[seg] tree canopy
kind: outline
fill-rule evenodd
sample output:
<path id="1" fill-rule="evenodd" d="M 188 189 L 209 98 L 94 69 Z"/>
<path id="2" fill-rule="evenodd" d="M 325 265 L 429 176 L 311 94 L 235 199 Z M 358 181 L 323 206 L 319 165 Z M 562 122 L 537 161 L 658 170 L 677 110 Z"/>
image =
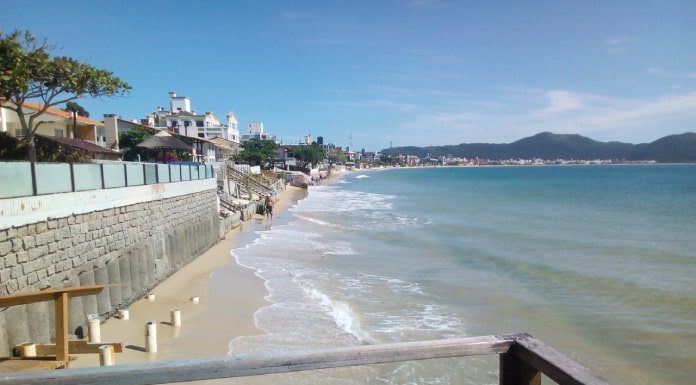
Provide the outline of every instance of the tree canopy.
<path id="1" fill-rule="evenodd" d="M 90 115 L 89 113 L 84 107 L 73 101 L 69 101 L 68 103 L 67 101 L 65 108 L 63 108 L 63 111 L 71 112 L 75 112 L 78 116 L 87 117 L 91 116 Z"/>
<path id="2" fill-rule="evenodd" d="M 103 96 L 119 96 L 130 90 L 130 86 L 107 70 L 99 69 L 71 58 L 59 56 L 54 57 L 49 54 L 55 48 L 44 41 L 39 41 L 30 31 L 16 31 L 9 34 L 0 33 L 0 99 L 5 100 L 1 107 L 16 112 L 20 120 L 21 128 L 27 132 L 25 139 L 28 143 L 29 160 L 36 161 L 36 150 L 34 144 L 34 134 L 42 122 L 35 121 L 50 107 L 57 106 L 84 96 L 98 97 Z M 34 101 L 42 105 L 39 111 L 26 111 L 23 102 Z"/>
<path id="3" fill-rule="evenodd" d="M 342 148 L 338 147 L 330 147 L 326 152 L 326 158 L 328 162 L 330 168 L 336 163 L 341 163 L 346 161 L 347 157 L 345 153 Z"/>
<path id="4" fill-rule="evenodd" d="M 123 159 L 129 161 L 163 161 L 167 162 L 178 161 L 187 161 L 191 160 L 191 155 L 188 151 L 175 150 L 151 149 L 149 148 L 137 147 L 138 144 L 148 139 L 154 135 L 152 131 L 145 128 L 133 128 L 125 132 L 120 133 L 119 138 L 119 146 L 123 154 Z M 183 137 L 179 139 L 190 146 L 193 142 L 188 138 Z"/>
<path id="5" fill-rule="evenodd" d="M 263 165 L 267 163 L 272 159 L 276 158 L 276 154 L 277 144 L 273 141 L 254 138 L 250 140 L 243 142 L 241 146 L 242 150 L 239 154 L 235 156 L 235 160 L 248 162 L 253 165 Z"/>
<path id="6" fill-rule="evenodd" d="M 312 145 L 301 145 L 293 147 L 293 154 L 294 158 L 302 163 L 302 167 L 306 167 L 310 165 L 315 165 L 324 160 L 324 151 L 322 147 L 315 143 L 310 144 Z"/>

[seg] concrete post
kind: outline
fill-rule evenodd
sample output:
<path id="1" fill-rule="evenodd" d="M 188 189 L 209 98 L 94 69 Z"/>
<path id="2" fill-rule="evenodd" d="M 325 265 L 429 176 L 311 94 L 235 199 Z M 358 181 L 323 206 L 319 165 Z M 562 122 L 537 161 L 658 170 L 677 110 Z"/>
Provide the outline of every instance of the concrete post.
<path id="1" fill-rule="evenodd" d="M 92 343 L 100 343 L 101 341 L 100 326 L 100 319 L 95 315 L 96 316 L 91 319 L 90 319 L 88 323 L 89 335 L 89 342 Z"/>
<path id="2" fill-rule="evenodd" d="M 130 279 L 133 299 L 139 297 L 144 290 L 140 278 L 140 259 L 138 249 L 134 248 L 129 251 L 128 253 L 130 272 Z"/>
<path id="3" fill-rule="evenodd" d="M 28 358 L 35 357 L 37 356 L 36 345 L 37 344 L 33 343 L 27 342 L 28 343 L 24 343 L 20 344 L 18 348 L 19 352 L 19 356 L 22 358 Z"/>
<path id="4" fill-rule="evenodd" d="M 52 305 L 48 302 L 38 302 L 26 305 L 26 309 L 27 323 L 29 330 L 30 339 L 28 341 L 39 343 L 47 343 L 51 341 L 51 329 L 54 329 L 54 325 L 51 321 Z"/>
<path id="5" fill-rule="evenodd" d="M 0 356 L 5 357 L 10 356 L 10 348 L 8 343 L 6 325 L 5 314 L 4 310 L 0 312 Z"/>
<path id="6" fill-rule="evenodd" d="M 175 309 L 170 311 L 170 313 L 171 323 L 173 327 L 181 327 L 181 312 L 179 309 Z"/>
<path id="7" fill-rule="evenodd" d="M 115 355 L 113 346 L 109 345 L 103 345 L 99 347 L 100 366 L 111 366 L 115 365 Z"/>
<path id="8" fill-rule="evenodd" d="M 151 321 L 146 324 L 146 331 L 145 336 L 146 340 L 145 346 L 146 344 L 146 352 L 151 353 L 157 353 L 157 338 L 156 321 Z"/>
<path id="9" fill-rule="evenodd" d="M 89 295 L 91 296 L 85 296 L 79 297 L 82 299 L 83 315 L 84 317 L 88 314 L 98 314 L 98 309 L 96 296 Z M 84 286 L 95 285 L 94 274 L 95 273 L 91 270 L 80 273 L 78 276 L 80 286 Z"/>
<path id="10" fill-rule="evenodd" d="M 26 305 L 20 305 L 7 308 L 5 312 L 5 317 L 8 346 L 12 348 L 17 345 L 24 343 L 31 340 L 29 332 L 26 310 Z"/>
<path id="11" fill-rule="evenodd" d="M 107 314 L 112 310 L 109 287 L 105 287 L 100 293 L 96 295 L 97 301 L 98 314 L 102 315 Z M 109 284 L 108 274 L 106 266 L 102 266 L 94 269 L 95 284 L 100 285 L 105 285 Z"/>
<path id="12" fill-rule="evenodd" d="M 126 253 L 119 257 L 119 262 L 120 278 L 123 285 L 121 288 L 121 296 L 124 304 L 128 302 L 134 298 L 132 288 L 131 276 L 130 267 L 130 259 L 128 253 Z"/>
<path id="13" fill-rule="evenodd" d="M 109 284 L 121 284 L 122 280 L 120 274 L 119 259 L 114 259 L 106 263 L 106 265 Z M 120 286 L 113 286 L 109 287 L 110 301 L 112 308 L 118 307 L 124 303 L 122 295 L 122 291 Z"/>

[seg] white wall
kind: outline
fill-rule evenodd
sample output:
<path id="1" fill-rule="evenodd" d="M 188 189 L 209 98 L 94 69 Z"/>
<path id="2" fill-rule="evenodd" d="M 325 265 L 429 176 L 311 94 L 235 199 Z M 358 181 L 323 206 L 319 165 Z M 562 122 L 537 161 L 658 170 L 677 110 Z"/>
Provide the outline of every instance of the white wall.
<path id="1" fill-rule="evenodd" d="M 49 218 L 60 218 L 75 214 L 81 214 L 101 210 L 189 194 L 217 188 L 217 182 L 216 178 L 197 180 L 97 190 L 53 194 L 4 199 L 0 199 L 0 210 L 3 214 L 0 218 L 0 229 L 43 221 Z"/>

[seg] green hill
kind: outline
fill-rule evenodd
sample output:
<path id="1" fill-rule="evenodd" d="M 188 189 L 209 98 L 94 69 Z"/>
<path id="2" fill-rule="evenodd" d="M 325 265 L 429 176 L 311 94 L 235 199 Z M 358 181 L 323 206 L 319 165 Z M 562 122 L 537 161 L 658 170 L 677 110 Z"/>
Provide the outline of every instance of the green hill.
<path id="1" fill-rule="evenodd" d="M 604 159 L 627 160 L 655 160 L 659 162 L 696 162 L 696 133 L 689 133 L 667 136 L 650 143 L 634 144 L 618 142 L 601 142 L 576 134 L 555 134 L 548 132 L 544 132 L 507 144 L 477 143 L 464 143 L 457 145 L 418 147 L 411 146 L 405 147 L 396 147 L 382 150 L 383 154 L 394 156 L 400 154 L 416 155 L 424 158 L 428 153 L 432 157 L 448 156 L 497 160 L 510 159 L 530 159 L 534 158 L 551 159 Z"/>

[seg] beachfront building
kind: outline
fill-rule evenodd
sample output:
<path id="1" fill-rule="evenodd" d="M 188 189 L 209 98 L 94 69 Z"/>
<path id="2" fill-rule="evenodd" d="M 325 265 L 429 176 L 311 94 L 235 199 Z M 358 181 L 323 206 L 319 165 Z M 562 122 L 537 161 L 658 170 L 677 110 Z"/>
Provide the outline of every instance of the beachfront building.
<path id="1" fill-rule="evenodd" d="M 263 122 L 253 122 L 248 124 L 248 134 L 243 135 L 241 139 L 243 141 L 252 140 L 250 139 L 271 140 L 277 143 L 276 136 L 265 132 Z"/>
<path id="2" fill-rule="evenodd" d="M 144 124 L 159 129 L 165 129 L 170 132 L 189 137 L 208 139 L 215 137 L 219 137 L 231 141 L 240 143 L 240 135 L 238 125 L 238 118 L 234 112 L 229 112 L 226 116 L 227 120 L 226 124 L 221 123 L 213 112 L 207 112 L 200 114 L 191 109 L 191 104 L 190 99 L 186 96 L 179 96 L 174 92 L 169 92 L 169 108 L 168 110 L 163 107 L 159 107 L 145 118 Z"/>
<path id="3" fill-rule="evenodd" d="M 237 142 L 229 140 L 219 137 L 212 137 L 209 141 L 215 145 L 215 157 L 217 161 L 222 161 L 231 157 L 239 153 L 240 149 L 240 144 Z"/>
<path id="4" fill-rule="evenodd" d="M 73 113 L 54 108 L 48 108 L 44 113 L 37 117 L 34 123 L 39 125 L 35 133 L 37 139 L 51 142 L 65 148 L 87 152 L 92 159 L 117 159 L 122 155 L 118 152 L 117 139 L 117 133 L 107 129 L 100 121 L 77 115 L 73 118 Z M 6 108 L 0 108 L 0 131 L 16 138 L 24 138 L 28 133 L 22 127 L 18 116 L 16 112 Z M 30 102 L 23 102 L 23 108 L 26 113 L 33 113 L 42 109 L 42 105 Z"/>
<path id="5" fill-rule="evenodd" d="M 223 160 L 226 156 L 234 151 L 222 146 L 218 147 L 214 141 L 200 137 L 188 136 L 171 131 L 165 128 L 152 127 L 152 126 L 122 119 L 118 115 L 112 114 L 104 114 L 104 124 L 108 130 L 112 130 L 120 134 L 136 129 L 143 129 L 151 132 L 154 134 L 161 131 L 169 131 L 172 135 L 181 139 L 185 139 L 191 143 L 191 152 L 193 161 L 209 163 L 219 160 Z M 115 146 L 118 148 L 118 141 Z"/>

